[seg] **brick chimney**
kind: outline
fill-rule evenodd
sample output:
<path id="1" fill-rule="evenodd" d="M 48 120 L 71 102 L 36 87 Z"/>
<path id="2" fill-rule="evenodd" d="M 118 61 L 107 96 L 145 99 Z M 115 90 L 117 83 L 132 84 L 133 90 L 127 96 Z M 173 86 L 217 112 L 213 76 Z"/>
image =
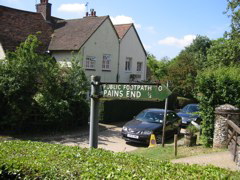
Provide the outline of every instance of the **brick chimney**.
<path id="1" fill-rule="evenodd" d="M 48 3 L 48 0 L 40 0 L 40 4 L 37 4 L 36 7 L 37 12 L 42 14 L 42 15 L 46 21 L 51 21 L 51 8 L 52 4 Z"/>

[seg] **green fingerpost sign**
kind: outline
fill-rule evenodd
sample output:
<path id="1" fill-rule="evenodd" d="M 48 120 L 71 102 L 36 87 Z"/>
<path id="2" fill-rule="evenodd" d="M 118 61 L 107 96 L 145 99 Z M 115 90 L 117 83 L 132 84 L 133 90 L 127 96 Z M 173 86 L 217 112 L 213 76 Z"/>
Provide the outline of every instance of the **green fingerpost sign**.
<path id="1" fill-rule="evenodd" d="M 103 90 L 103 97 L 106 98 L 128 99 L 148 100 L 159 100 L 161 101 L 166 99 L 171 93 L 171 92 L 165 85 L 149 84 L 112 84 L 104 83 L 102 84 Z"/>

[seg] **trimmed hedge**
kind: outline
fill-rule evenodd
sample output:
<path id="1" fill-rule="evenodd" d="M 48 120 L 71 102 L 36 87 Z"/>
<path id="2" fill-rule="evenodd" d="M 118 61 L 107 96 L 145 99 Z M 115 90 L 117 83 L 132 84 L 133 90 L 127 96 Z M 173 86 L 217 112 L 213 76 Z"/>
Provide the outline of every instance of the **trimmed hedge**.
<path id="1" fill-rule="evenodd" d="M 134 100 L 108 100 L 101 103 L 103 103 L 102 107 L 103 109 L 101 114 L 104 123 L 117 122 L 128 121 L 130 120 L 140 112 L 145 109 L 150 108 L 160 108 L 164 109 L 165 107 L 165 101 L 146 101 L 136 100 L 132 99 Z M 168 97 L 168 109 L 174 110 L 176 108 L 177 100 L 177 96 L 173 94 Z"/>
<path id="2" fill-rule="evenodd" d="M 213 142 L 214 128 L 215 114 L 214 112 L 216 107 L 227 103 L 235 106 L 240 107 L 240 67 L 219 67 L 215 69 L 208 69 L 203 72 L 197 76 L 196 82 L 196 86 L 197 98 L 200 102 L 201 116 L 203 120 L 202 123 L 202 133 L 201 138 L 204 145 L 208 147 L 212 146 Z"/>
<path id="3" fill-rule="evenodd" d="M 56 145 L 38 142 L 24 141 L 6 141 L 0 143 L 0 179 L 240 179 L 240 172 L 234 172 L 211 166 L 187 165 L 179 164 L 175 164 L 165 161 L 156 161 L 144 158 L 139 156 L 122 153 L 112 153 L 112 152 L 100 149 L 84 149 L 77 147 L 69 147 L 61 145 Z"/>

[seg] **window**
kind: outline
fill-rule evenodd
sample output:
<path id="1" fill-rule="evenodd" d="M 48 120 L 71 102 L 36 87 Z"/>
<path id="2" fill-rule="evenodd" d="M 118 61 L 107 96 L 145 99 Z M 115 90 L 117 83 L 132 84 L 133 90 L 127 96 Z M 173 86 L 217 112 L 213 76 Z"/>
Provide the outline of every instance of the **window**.
<path id="1" fill-rule="evenodd" d="M 125 66 L 125 71 L 131 71 L 132 62 L 132 58 L 131 57 L 127 57 L 126 59 Z"/>
<path id="2" fill-rule="evenodd" d="M 142 62 L 137 62 L 137 72 L 141 72 L 142 70 Z"/>
<path id="3" fill-rule="evenodd" d="M 104 54 L 103 56 L 102 69 L 105 70 L 110 70 L 110 69 L 111 55 L 108 54 Z"/>
<path id="4" fill-rule="evenodd" d="M 95 69 L 95 67 L 96 57 L 92 56 L 87 56 L 86 59 L 86 69 Z"/>

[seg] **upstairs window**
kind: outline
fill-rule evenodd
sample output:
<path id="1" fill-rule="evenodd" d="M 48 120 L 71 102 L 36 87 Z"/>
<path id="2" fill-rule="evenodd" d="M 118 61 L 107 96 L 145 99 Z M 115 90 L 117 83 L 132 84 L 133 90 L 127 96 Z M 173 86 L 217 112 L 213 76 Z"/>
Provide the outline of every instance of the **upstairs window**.
<path id="1" fill-rule="evenodd" d="M 87 56 L 86 59 L 86 69 L 95 69 L 96 57 L 92 56 Z"/>
<path id="2" fill-rule="evenodd" d="M 110 70 L 111 56 L 110 54 L 104 54 L 103 56 L 102 69 L 105 70 Z"/>
<path id="3" fill-rule="evenodd" d="M 140 62 L 137 62 L 137 72 L 141 72 L 142 70 L 142 64 L 144 63 Z"/>
<path id="4" fill-rule="evenodd" d="M 130 72 L 132 67 L 132 58 L 131 57 L 127 57 L 126 59 L 125 66 L 125 71 L 126 71 Z"/>

